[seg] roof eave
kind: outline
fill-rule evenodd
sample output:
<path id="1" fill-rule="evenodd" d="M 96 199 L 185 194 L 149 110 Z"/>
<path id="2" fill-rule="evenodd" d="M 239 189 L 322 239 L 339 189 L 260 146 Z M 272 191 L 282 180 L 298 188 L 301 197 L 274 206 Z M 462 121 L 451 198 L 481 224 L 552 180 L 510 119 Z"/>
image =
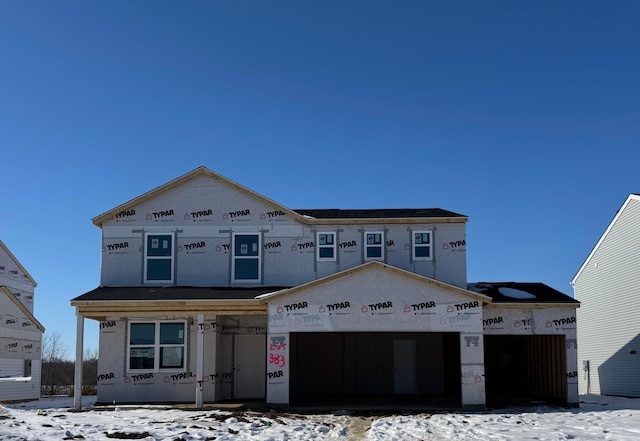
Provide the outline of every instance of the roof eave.
<path id="1" fill-rule="evenodd" d="M 572 302 L 562 303 L 558 302 L 550 303 L 541 302 L 529 303 L 523 303 L 513 302 L 507 303 L 493 302 L 493 303 L 484 305 L 483 307 L 489 309 L 489 308 L 500 309 L 537 309 L 560 308 L 571 308 L 576 309 L 580 307 L 580 302 Z"/>
<path id="2" fill-rule="evenodd" d="M 445 223 L 464 223 L 468 222 L 468 217 L 413 217 L 391 218 L 350 218 L 346 219 L 324 218 L 312 218 L 304 217 L 308 224 L 315 225 L 359 225 L 382 224 L 422 224 Z"/>

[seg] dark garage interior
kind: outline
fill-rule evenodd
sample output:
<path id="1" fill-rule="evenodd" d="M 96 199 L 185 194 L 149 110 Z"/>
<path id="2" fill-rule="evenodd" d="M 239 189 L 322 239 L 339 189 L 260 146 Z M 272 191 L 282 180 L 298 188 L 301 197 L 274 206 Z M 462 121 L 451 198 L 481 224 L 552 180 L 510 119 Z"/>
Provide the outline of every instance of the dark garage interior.
<path id="1" fill-rule="evenodd" d="M 290 352 L 290 401 L 292 405 L 315 405 L 358 404 L 375 405 L 460 407 L 461 403 L 460 360 L 459 333 L 373 332 L 335 332 L 331 333 L 292 333 Z"/>
<path id="2" fill-rule="evenodd" d="M 567 405 L 567 397 L 565 335 L 484 335 L 485 361 L 486 397 L 487 407 L 499 407 L 516 404 L 545 403 L 560 405 Z"/>

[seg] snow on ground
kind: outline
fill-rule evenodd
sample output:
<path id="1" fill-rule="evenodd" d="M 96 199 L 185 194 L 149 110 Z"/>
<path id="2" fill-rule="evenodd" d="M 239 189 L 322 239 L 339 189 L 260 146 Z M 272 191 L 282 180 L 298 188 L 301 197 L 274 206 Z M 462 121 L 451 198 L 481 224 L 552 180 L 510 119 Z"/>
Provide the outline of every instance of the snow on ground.
<path id="1" fill-rule="evenodd" d="M 640 439 L 640 399 L 586 395 L 581 397 L 580 409 L 568 409 L 543 406 L 537 407 L 510 408 L 483 412 L 411 413 L 371 413 L 340 411 L 329 413 L 301 414 L 289 413 L 182 409 L 159 406 L 138 406 L 94 407 L 95 397 L 83 397 L 83 411 L 72 411 L 73 399 L 68 397 L 46 398 L 35 401 L 0 406 L 0 440 L 83 440 L 140 439 L 149 441 L 234 440 L 274 441 L 279 440 L 444 440 L 608 440 L 624 441 Z"/>

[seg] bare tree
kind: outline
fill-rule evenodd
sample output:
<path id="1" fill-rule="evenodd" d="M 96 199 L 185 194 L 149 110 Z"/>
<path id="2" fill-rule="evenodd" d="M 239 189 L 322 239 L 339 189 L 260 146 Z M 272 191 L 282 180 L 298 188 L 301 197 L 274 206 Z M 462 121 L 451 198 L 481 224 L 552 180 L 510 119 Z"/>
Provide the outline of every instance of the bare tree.
<path id="1" fill-rule="evenodd" d="M 65 391 L 69 384 L 72 384 L 73 374 L 70 378 L 67 365 L 71 362 L 65 361 L 68 351 L 68 347 L 64 344 L 61 333 L 55 332 L 50 334 L 45 333 L 43 340 L 42 361 L 42 374 L 41 378 L 43 395 L 57 395 Z"/>
<path id="2" fill-rule="evenodd" d="M 43 361 L 49 362 L 57 360 L 62 360 L 66 358 L 68 351 L 68 347 L 64 344 L 62 336 L 58 331 L 51 333 L 45 333 L 43 338 L 43 342 L 42 357 Z"/>
<path id="3" fill-rule="evenodd" d="M 75 361 L 68 359 L 68 348 L 63 342 L 61 334 L 57 332 L 44 335 L 43 342 L 42 365 L 42 395 L 48 396 L 72 393 L 75 374 Z M 83 355 L 83 394 L 96 394 L 97 376 L 98 350 L 91 348 L 85 348 Z"/>
<path id="4" fill-rule="evenodd" d="M 98 351 L 93 348 L 88 348 L 84 350 L 83 359 L 83 388 L 88 393 L 92 388 L 94 391 L 97 384 L 98 360 Z"/>

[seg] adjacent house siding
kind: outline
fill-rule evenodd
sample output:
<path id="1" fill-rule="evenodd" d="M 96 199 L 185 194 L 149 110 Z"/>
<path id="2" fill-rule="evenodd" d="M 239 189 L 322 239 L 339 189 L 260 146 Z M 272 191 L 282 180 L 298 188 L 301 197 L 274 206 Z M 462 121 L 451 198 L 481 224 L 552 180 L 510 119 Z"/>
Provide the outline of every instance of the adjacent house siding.
<path id="1" fill-rule="evenodd" d="M 40 398 L 40 393 L 41 363 L 39 359 L 35 359 L 31 361 L 31 376 L 29 380 L 17 381 L 12 381 L 4 380 L 0 382 L 0 402 L 36 400 Z M 21 376 L 24 372 L 25 359 L 20 359 L 0 358 L 0 375 L 4 372 L 9 373 L 19 373 Z"/>
<path id="2" fill-rule="evenodd" d="M 19 302 L 7 288 L 2 286 L 0 290 L 0 401 L 18 401 L 40 398 L 40 369 L 42 334 L 43 330 L 23 304 Z M 27 362 L 31 362 L 31 371 L 24 370 Z M 17 382 L 16 378 L 25 378 Z"/>
<path id="3" fill-rule="evenodd" d="M 579 393 L 587 393 L 632 396 L 640 396 L 640 321 L 638 315 L 638 299 L 640 293 L 640 203 L 637 199 L 630 199 L 611 226 L 574 281 L 575 296 L 583 305 L 578 311 L 578 362 L 581 373 L 579 377 Z M 590 369 L 588 373 L 583 370 L 583 361 L 589 361 Z"/>

